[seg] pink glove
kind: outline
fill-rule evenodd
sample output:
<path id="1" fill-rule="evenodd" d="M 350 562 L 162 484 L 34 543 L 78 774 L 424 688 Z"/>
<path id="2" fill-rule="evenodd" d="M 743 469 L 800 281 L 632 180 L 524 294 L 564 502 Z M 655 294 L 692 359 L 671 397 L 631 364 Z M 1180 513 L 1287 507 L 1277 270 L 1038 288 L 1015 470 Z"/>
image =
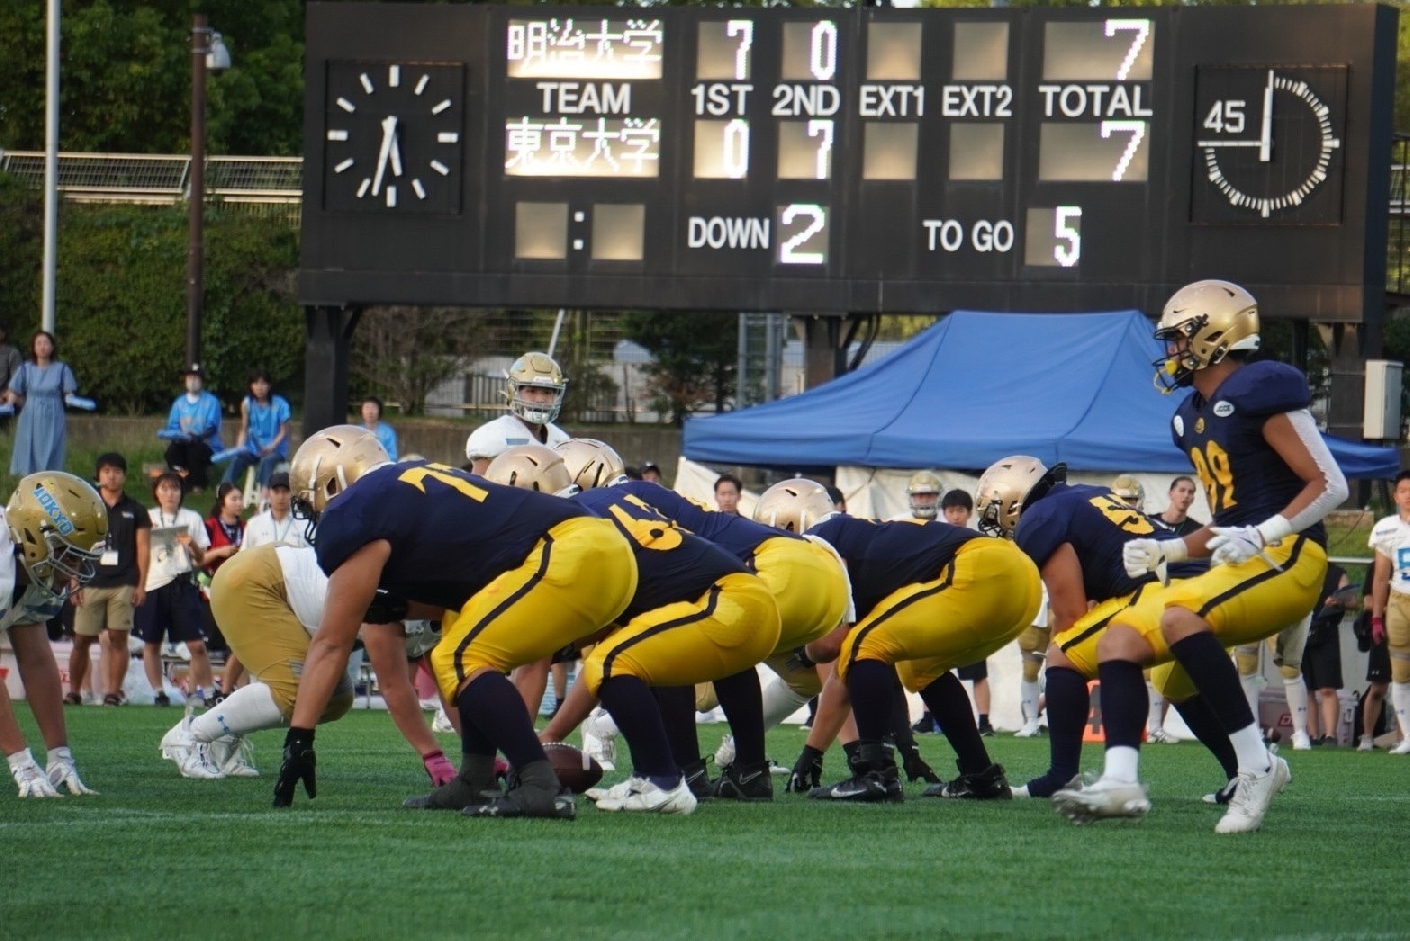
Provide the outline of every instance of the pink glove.
<path id="1" fill-rule="evenodd" d="M 1386 635 L 1384 624 L 1384 619 L 1380 617 L 1373 617 L 1371 621 L 1371 639 L 1373 645 L 1379 645 L 1385 641 Z"/>
<path id="2" fill-rule="evenodd" d="M 438 787 L 449 782 L 457 777 L 457 771 L 440 750 L 436 750 L 423 756 L 423 764 L 434 786 Z"/>

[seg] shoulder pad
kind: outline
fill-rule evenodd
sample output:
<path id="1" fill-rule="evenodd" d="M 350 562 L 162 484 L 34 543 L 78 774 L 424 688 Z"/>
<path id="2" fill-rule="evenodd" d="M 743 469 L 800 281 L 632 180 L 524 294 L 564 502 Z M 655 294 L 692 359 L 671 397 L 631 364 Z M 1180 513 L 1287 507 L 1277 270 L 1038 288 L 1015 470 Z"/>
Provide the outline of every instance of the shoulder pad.
<path id="1" fill-rule="evenodd" d="M 1277 361 L 1266 360 L 1249 364 L 1235 371 L 1218 389 L 1212 400 L 1215 409 L 1219 408 L 1220 403 L 1227 402 L 1246 415 L 1265 416 L 1304 409 L 1310 405 L 1310 389 L 1305 375 L 1294 367 Z"/>

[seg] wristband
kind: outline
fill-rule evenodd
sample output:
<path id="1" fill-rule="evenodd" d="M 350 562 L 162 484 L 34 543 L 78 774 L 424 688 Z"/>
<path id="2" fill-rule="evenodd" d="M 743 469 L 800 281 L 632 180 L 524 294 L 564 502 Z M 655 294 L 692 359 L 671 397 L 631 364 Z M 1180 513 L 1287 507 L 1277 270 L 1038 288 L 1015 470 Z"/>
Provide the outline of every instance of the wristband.
<path id="1" fill-rule="evenodd" d="M 1384 621 L 1383 617 L 1379 617 L 1373 616 L 1371 619 L 1371 624 L 1373 628 L 1384 628 Z"/>
<path id="2" fill-rule="evenodd" d="M 1265 545 L 1277 545 L 1285 538 L 1292 535 L 1294 531 L 1290 522 L 1280 515 L 1275 515 L 1259 525 L 1256 528 Z"/>

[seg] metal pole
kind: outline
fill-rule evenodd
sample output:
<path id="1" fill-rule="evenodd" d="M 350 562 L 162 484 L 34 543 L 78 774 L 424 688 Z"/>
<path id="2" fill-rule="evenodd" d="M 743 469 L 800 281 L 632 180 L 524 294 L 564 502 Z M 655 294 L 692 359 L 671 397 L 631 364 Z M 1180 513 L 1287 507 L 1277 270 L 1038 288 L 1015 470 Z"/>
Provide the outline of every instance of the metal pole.
<path id="1" fill-rule="evenodd" d="M 186 365 L 200 363 L 203 304 L 203 247 L 205 152 L 206 59 L 210 34 L 205 14 L 193 14 L 191 38 L 191 165 L 190 169 L 188 245 L 188 279 Z"/>
<path id="2" fill-rule="evenodd" d="M 55 330 L 55 296 L 57 253 L 58 195 L 57 187 L 58 171 L 58 143 L 59 67 L 61 0 L 48 0 L 46 46 L 45 163 L 44 174 L 44 219 L 41 323 L 44 330 L 52 334 Z"/>

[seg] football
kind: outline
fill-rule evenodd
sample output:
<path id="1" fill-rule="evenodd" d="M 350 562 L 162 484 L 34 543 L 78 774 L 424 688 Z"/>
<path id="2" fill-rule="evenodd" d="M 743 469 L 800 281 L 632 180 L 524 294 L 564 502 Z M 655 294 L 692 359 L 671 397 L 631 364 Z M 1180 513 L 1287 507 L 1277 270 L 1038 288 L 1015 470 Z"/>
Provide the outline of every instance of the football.
<path id="1" fill-rule="evenodd" d="M 544 750 L 562 785 L 578 795 L 600 782 L 604 772 L 600 764 L 594 759 L 569 743 L 545 743 Z"/>

